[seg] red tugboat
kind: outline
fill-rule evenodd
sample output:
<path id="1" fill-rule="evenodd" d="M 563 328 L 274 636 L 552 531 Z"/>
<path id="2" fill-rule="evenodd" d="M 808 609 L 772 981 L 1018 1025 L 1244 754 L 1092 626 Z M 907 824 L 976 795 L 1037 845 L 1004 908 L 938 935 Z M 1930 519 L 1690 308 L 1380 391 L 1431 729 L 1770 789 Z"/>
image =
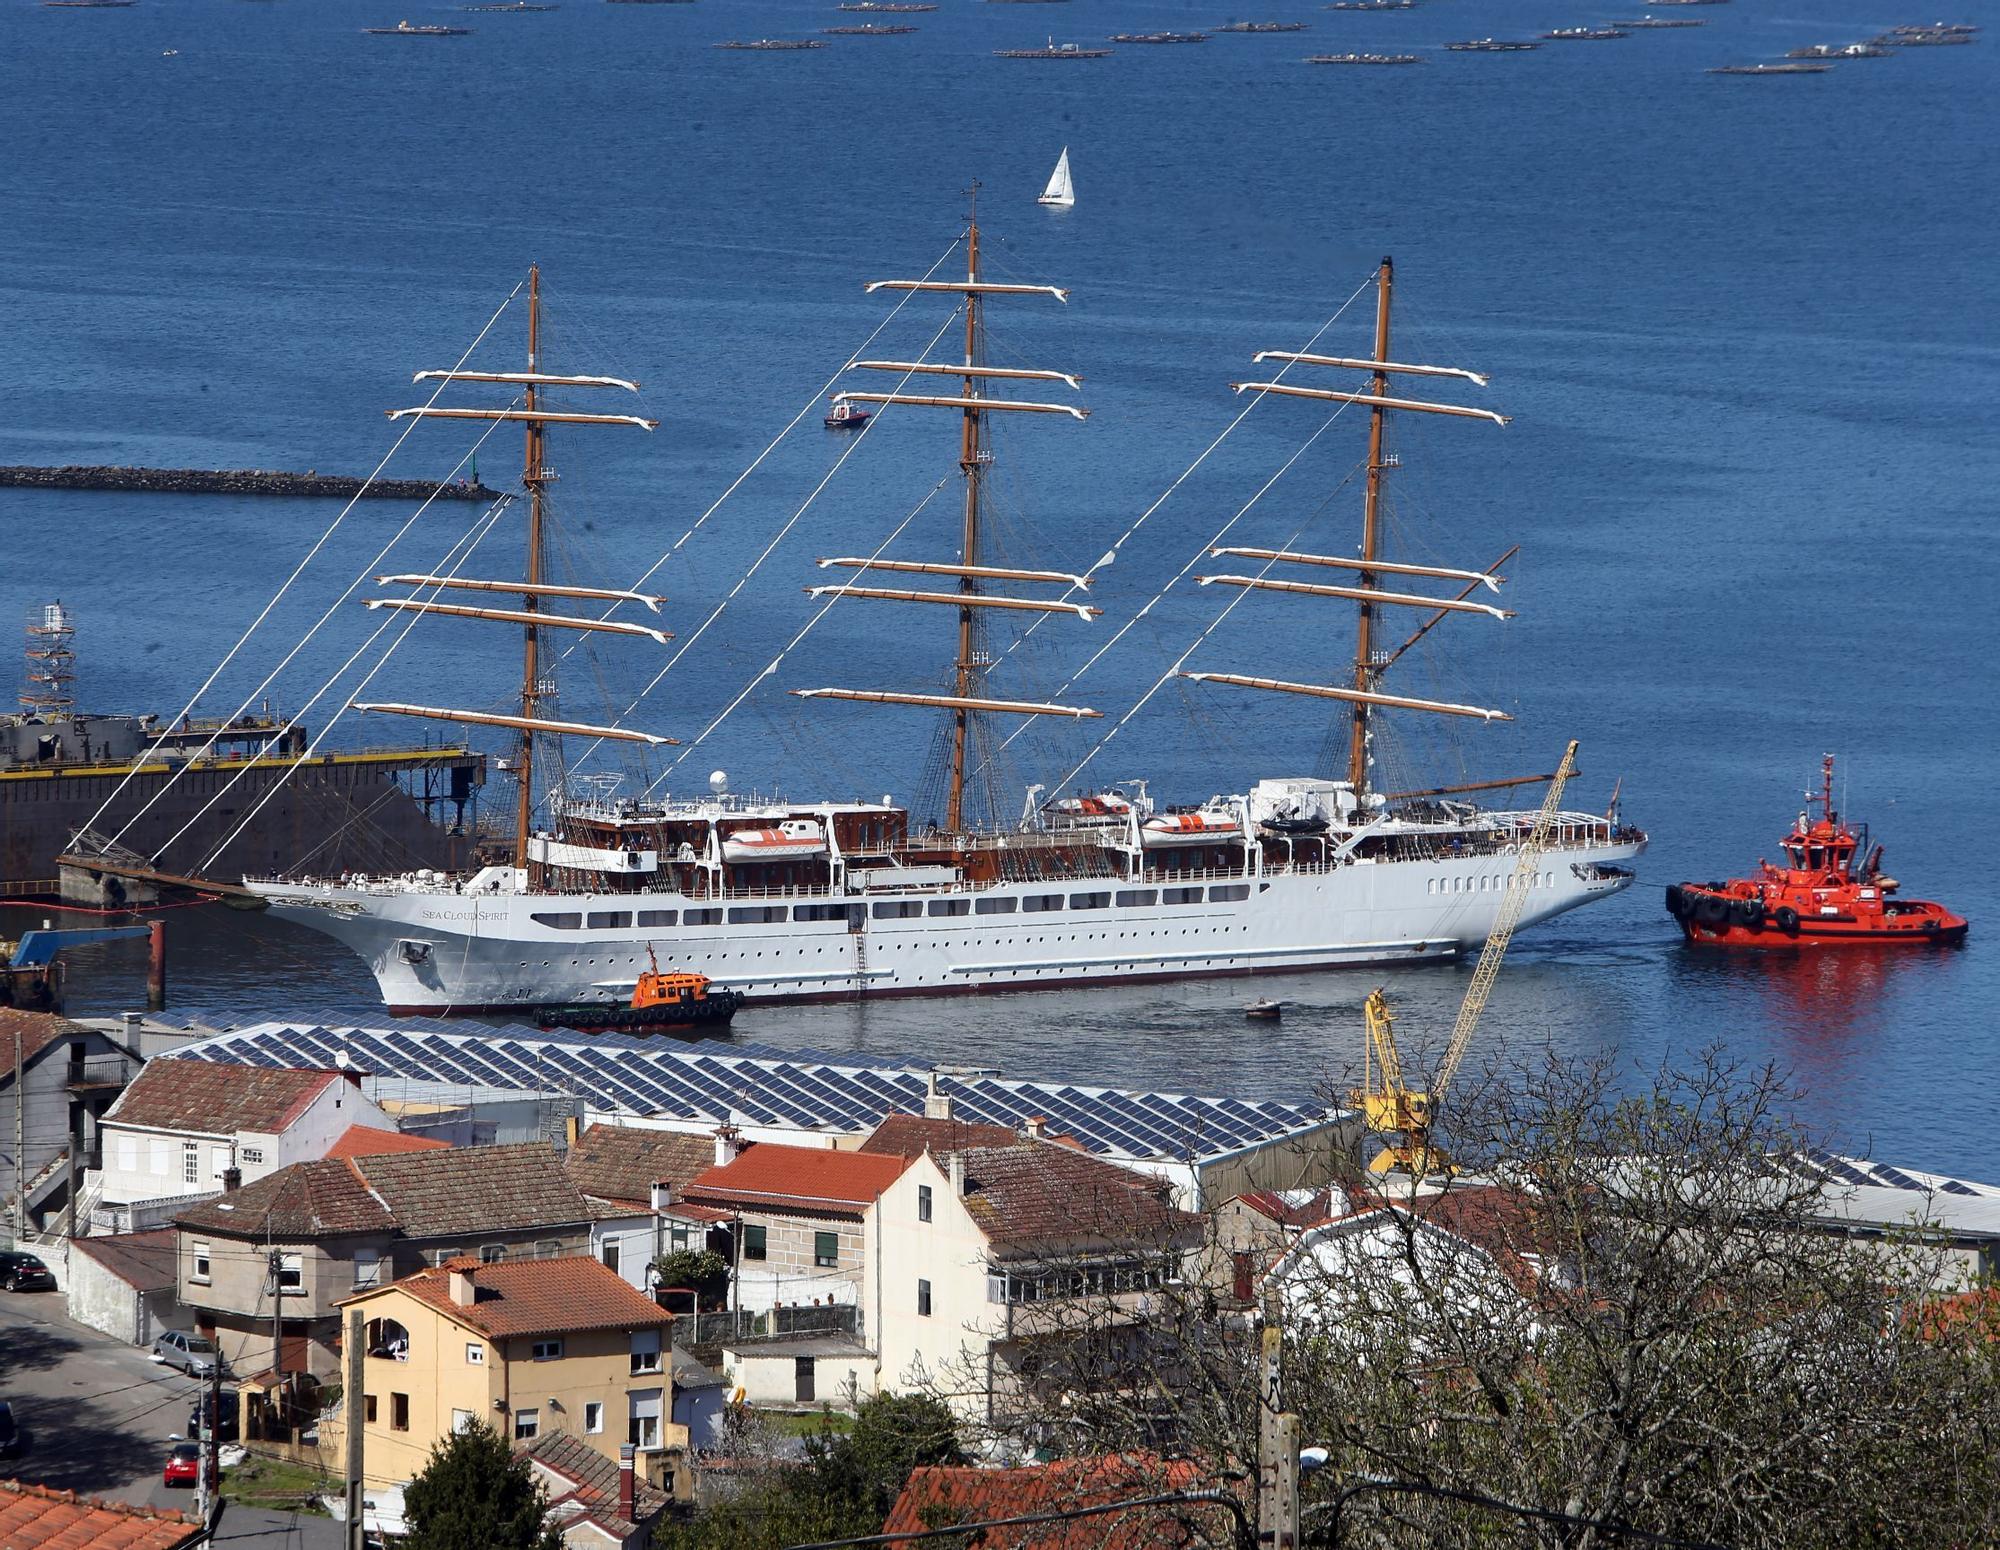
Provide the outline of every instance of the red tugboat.
<path id="1" fill-rule="evenodd" d="M 1822 791 L 1806 793 L 1807 808 L 1781 843 L 1787 863 L 1779 867 L 1760 860 L 1758 876 L 1721 883 L 1671 885 L 1666 889 L 1666 906 L 1693 944 L 1740 948 L 1788 948 L 1824 945 L 1945 945 L 1963 941 L 1969 922 L 1934 902 L 1896 898 L 1899 882 L 1881 873 L 1882 846 L 1869 847 L 1865 825 L 1859 837 L 1842 822 L 1833 805 L 1833 755 L 1824 756 Z M 1816 821 L 1809 811 L 1815 803 L 1822 809 Z"/>

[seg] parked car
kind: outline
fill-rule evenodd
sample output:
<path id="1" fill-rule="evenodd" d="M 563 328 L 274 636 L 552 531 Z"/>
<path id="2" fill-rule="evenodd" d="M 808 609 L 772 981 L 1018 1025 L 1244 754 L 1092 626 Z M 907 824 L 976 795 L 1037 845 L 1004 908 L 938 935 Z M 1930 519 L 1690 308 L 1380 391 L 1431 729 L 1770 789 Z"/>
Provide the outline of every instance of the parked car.
<path id="1" fill-rule="evenodd" d="M 35 1254 L 17 1250 L 0 1251 L 0 1286 L 11 1292 L 55 1290 L 57 1284 L 52 1272 Z"/>
<path id="2" fill-rule="evenodd" d="M 168 1486 L 183 1485 L 192 1487 L 198 1483 L 201 1466 L 202 1447 L 199 1443 L 184 1441 L 175 1444 L 164 1466 L 163 1483 Z M 212 1487 L 218 1478 L 212 1466 L 209 1473 L 209 1482 Z"/>
<path id="3" fill-rule="evenodd" d="M 209 1429 L 204 1420 L 205 1415 L 216 1418 L 215 1434 L 219 1441 L 236 1441 L 239 1434 L 239 1408 L 237 1392 L 226 1389 L 221 1391 L 219 1415 L 206 1394 L 192 1406 L 187 1425 L 188 1437 L 199 1439 L 205 1437 Z"/>
<path id="4" fill-rule="evenodd" d="M 181 1369 L 196 1377 L 208 1377 L 218 1366 L 225 1375 L 229 1369 L 213 1342 L 200 1335 L 176 1330 L 168 1330 L 155 1339 L 152 1353 L 155 1360 Z"/>
<path id="5" fill-rule="evenodd" d="M 9 1403 L 0 1400 L 0 1458 L 17 1456 L 22 1448 L 23 1442 L 16 1418 Z"/>

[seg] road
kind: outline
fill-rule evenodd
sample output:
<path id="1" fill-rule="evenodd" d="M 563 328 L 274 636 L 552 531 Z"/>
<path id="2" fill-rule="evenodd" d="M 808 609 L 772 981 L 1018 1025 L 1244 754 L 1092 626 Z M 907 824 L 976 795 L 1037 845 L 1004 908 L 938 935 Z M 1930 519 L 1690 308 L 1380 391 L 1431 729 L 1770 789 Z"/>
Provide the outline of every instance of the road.
<path id="1" fill-rule="evenodd" d="M 61 1293 L 0 1294 L 0 1397 L 11 1402 L 25 1436 L 24 1454 L 9 1463 L 8 1472 L 29 1481 L 136 1504 L 189 1509 L 192 1491 L 163 1486 L 160 1473 L 169 1448 L 167 1434 L 185 1431 L 198 1384 L 184 1373 L 152 1362 L 145 1352 L 68 1320 Z"/>

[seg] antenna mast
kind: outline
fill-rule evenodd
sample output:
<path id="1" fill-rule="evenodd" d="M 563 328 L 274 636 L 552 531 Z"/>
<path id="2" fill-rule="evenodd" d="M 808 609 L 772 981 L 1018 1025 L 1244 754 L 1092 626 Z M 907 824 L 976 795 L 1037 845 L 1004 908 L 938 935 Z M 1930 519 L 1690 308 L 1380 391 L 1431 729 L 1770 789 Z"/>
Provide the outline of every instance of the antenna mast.
<path id="1" fill-rule="evenodd" d="M 1386 409 L 1380 401 L 1371 406 L 1367 474 L 1362 541 L 1360 586 L 1373 588 L 1378 580 L 1370 565 L 1377 559 L 1381 484 L 1384 469 L 1383 440 Z M 1348 777 L 1358 800 L 1367 789 L 1370 701 L 1358 700 L 1353 703 Z M 1373 653 L 1373 605 L 1365 599 L 1360 601 L 1353 687 L 1358 694 L 1373 693 L 1376 675 Z M 1378 270 L 1378 296 L 1374 356 L 1375 362 L 1389 362 L 1389 324 L 1393 274 L 1392 260 L 1385 256 Z M 1371 375 L 1370 393 L 1379 400 L 1388 396 L 1388 376 L 1379 366 Z"/>
<path id="2" fill-rule="evenodd" d="M 965 308 L 963 393 L 968 402 L 963 411 L 960 464 L 965 481 L 964 518 L 961 563 L 968 568 L 978 564 L 980 501 L 984 459 L 981 445 L 982 411 L 971 403 L 983 385 L 973 374 L 979 340 L 982 299 L 976 288 L 967 291 Z M 953 711 L 951 760 L 945 826 L 950 833 L 962 832 L 964 778 L 972 711 L 962 704 Z M 980 665 L 976 659 L 975 609 L 967 603 L 959 608 L 958 647 L 954 694 L 963 701 L 974 697 Z M 968 191 L 971 201 L 967 238 L 967 286 L 977 286 L 979 279 L 979 231 L 976 214 L 977 180 Z M 963 597 L 978 592 L 978 578 L 968 573 L 960 577 L 958 590 Z"/>
<path id="3" fill-rule="evenodd" d="M 525 421 L 523 482 L 530 494 L 523 612 L 538 612 L 539 596 L 533 589 L 541 583 L 544 515 L 543 422 L 535 417 L 538 405 L 538 383 L 530 379 L 524 386 L 524 399 L 529 418 Z M 531 621 L 524 626 L 524 651 L 520 714 L 522 719 L 519 754 L 515 865 L 523 869 L 528 866 L 533 804 L 533 726 L 540 697 L 537 625 Z M 527 373 L 539 375 L 539 264 L 529 270 Z"/>

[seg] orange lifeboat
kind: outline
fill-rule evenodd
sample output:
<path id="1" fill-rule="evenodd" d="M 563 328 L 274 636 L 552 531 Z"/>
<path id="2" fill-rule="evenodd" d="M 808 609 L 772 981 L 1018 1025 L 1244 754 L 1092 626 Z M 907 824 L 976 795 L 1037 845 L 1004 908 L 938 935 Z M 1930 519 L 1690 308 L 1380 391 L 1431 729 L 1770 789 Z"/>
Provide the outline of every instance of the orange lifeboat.
<path id="1" fill-rule="evenodd" d="M 1141 827 L 1142 844 L 1147 848 L 1211 843 L 1242 838 L 1242 824 L 1235 814 L 1225 809 L 1204 808 L 1194 812 L 1161 815 L 1147 820 Z"/>
<path id="2" fill-rule="evenodd" d="M 1760 860 L 1757 876 L 1713 883 L 1669 885 L 1665 904 L 1691 944 L 1766 949 L 1827 945 L 1944 945 L 1962 942 L 1969 929 L 1967 920 L 1934 902 L 1899 898 L 1899 883 L 1881 872 L 1882 846 L 1869 848 L 1865 826 L 1858 837 L 1832 808 L 1833 755 L 1824 757 L 1822 791 L 1807 794 L 1807 808 L 1781 843 L 1787 863 L 1779 867 Z M 1809 811 L 1816 803 L 1822 810 L 1816 820 Z"/>
<path id="3" fill-rule="evenodd" d="M 739 829 L 724 835 L 721 844 L 723 860 L 733 863 L 791 860 L 825 853 L 827 846 L 825 830 L 820 823 L 810 820 L 787 820 L 774 826 Z"/>

